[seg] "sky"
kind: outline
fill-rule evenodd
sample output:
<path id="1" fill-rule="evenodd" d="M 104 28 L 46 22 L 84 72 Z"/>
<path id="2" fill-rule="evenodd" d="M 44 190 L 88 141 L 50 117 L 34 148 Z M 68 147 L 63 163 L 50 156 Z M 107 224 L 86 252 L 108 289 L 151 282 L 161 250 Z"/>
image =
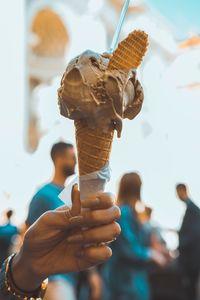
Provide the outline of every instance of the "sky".
<path id="1" fill-rule="evenodd" d="M 186 90 L 179 87 L 185 84 L 200 80 L 200 73 L 198 67 L 200 63 L 200 49 L 163 55 L 160 49 L 150 44 L 149 55 L 139 73 L 145 90 L 145 102 L 142 112 L 134 122 L 124 121 L 123 134 L 120 140 L 115 138 L 111 157 L 112 179 L 106 188 L 116 194 L 117 185 L 122 174 L 128 171 L 138 171 L 143 179 L 143 186 L 142 195 L 145 202 L 154 208 L 154 218 L 161 226 L 171 228 L 179 228 L 184 211 L 183 205 L 177 201 L 174 188 L 177 181 L 187 182 L 191 189 L 191 195 L 200 206 L 200 192 L 199 188 L 200 168 L 199 154 L 200 150 L 199 134 L 200 122 L 199 114 L 200 108 L 200 89 Z M 62 138 L 75 143 L 73 123 L 60 117 L 58 110 L 56 91 L 59 85 L 60 78 L 55 78 L 51 86 L 43 86 L 38 93 L 38 109 L 41 119 L 41 126 L 48 132 L 42 139 L 38 149 L 34 154 L 27 153 L 24 147 L 25 121 L 26 117 L 25 94 L 25 85 L 24 18 L 24 4 L 22 0 L 6 0 L 0 13 L 0 35 L 2 39 L 0 61 L 0 103 L 1 107 L 0 114 L 0 213 L 10 206 L 16 210 L 16 222 L 20 224 L 25 217 L 30 199 L 37 187 L 50 179 L 53 169 L 49 156 L 49 151 L 52 144 Z M 88 48 L 103 52 L 107 48 L 105 29 L 100 20 L 90 15 L 78 15 L 68 12 L 68 16 L 73 30 L 73 37 L 67 60 Z M 146 0 L 151 2 L 153 7 L 161 10 L 172 22 L 173 26 L 178 27 L 180 32 L 178 39 L 188 34 L 192 28 L 197 28 L 199 33 L 200 22 L 197 16 L 200 1 L 162 1 Z M 128 19 L 123 32 L 128 33 L 130 27 L 145 25 L 156 36 L 154 21 L 150 16 L 145 19 Z M 165 49 L 176 47 L 173 33 L 164 26 L 161 32 L 163 42 L 170 41 Z M 89 33 L 83 36 L 83 31 Z"/>
<path id="2" fill-rule="evenodd" d="M 169 0 L 165 1 L 161 0 L 146 0 L 146 3 L 151 5 L 155 8 L 160 12 L 177 27 L 177 30 L 180 37 L 183 38 L 187 37 L 187 33 L 190 32 L 195 32 L 200 33 L 200 20 L 199 16 L 200 8 L 200 1 L 198 0 L 190 0 L 192 1 L 184 0 Z"/>

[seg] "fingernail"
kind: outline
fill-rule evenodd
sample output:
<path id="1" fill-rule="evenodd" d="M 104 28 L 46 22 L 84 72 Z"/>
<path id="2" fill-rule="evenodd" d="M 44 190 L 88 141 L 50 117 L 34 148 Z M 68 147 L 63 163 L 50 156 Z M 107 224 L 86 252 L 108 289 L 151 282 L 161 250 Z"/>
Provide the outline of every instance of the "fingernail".
<path id="1" fill-rule="evenodd" d="M 75 183 L 72 188 L 74 189 L 78 189 L 78 183 Z"/>
<path id="2" fill-rule="evenodd" d="M 114 238 L 114 239 L 110 241 L 110 243 L 114 242 L 118 239 L 116 238 Z"/>
<path id="3" fill-rule="evenodd" d="M 111 243 L 117 240 L 117 238 L 113 238 L 110 242 Z"/>
<path id="4" fill-rule="evenodd" d="M 68 237 L 67 240 L 69 243 L 77 243 L 83 241 L 83 235 L 81 234 L 75 234 L 75 235 Z"/>
<path id="5" fill-rule="evenodd" d="M 78 226 L 82 225 L 84 218 L 83 216 L 75 216 L 71 218 L 70 217 L 69 222 L 71 226 Z"/>
<path id="6" fill-rule="evenodd" d="M 115 238 L 107 242 L 100 243 L 99 246 L 106 246 L 107 245 L 108 246 L 112 243 L 118 239 Z"/>
<path id="7" fill-rule="evenodd" d="M 78 185 L 79 184 L 75 183 L 72 188 L 72 192 L 77 191 L 78 191 Z"/>

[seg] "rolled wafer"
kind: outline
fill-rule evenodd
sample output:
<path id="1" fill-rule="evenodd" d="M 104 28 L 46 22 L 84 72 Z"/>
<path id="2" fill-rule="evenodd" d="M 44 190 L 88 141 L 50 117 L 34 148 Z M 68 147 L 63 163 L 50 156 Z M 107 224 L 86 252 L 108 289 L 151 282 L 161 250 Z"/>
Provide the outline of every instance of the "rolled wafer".
<path id="1" fill-rule="evenodd" d="M 144 31 L 136 30 L 129 34 L 127 38 L 122 41 L 118 46 L 116 50 L 114 51 L 109 63 L 108 68 L 109 70 L 113 70 L 115 69 L 128 71 L 132 69 L 137 69 L 142 62 L 144 56 L 147 50 L 148 46 L 148 36 Z"/>

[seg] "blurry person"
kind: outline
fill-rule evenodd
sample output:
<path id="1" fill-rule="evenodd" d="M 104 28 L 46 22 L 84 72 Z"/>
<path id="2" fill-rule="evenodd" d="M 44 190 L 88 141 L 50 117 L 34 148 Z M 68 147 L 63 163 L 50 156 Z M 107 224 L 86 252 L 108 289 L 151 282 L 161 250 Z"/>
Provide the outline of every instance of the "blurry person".
<path id="1" fill-rule="evenodd" d="M 164 266 L 166 261 L 163 255 L 149 247 L 149 241 L 146 240 L 147 235 L 143 227 L 138 218 L 135 207 L 137 202 L 141 200 L 141 190 L 142 182 L 140 176 L 136 173 L 127 173 L 122 178 L 119 187 L 118 200 L 121 210 L 121 217 L 119 221 L 122 231 L 118 240 L 114 242 L 112 247 L 113 255 L 110 261 L 103 266 L 103 274 L 105 281 L 106 288 L 108 289 L 108 294 L 107 298 L 110 300 L 146 300 L 150 299 L 150 291 L 148 277 L 148 266 L 150 262 L 154 262 L 160 266 Z"/>
<path id="2" fill-rule="evenodd" d="M 163 254 L 166 258 L 166 259 L 170 260 L 170 256 L 169 251 L 167 248 L 167 246 L 165 241 L 163 238 L 161 232 L 163 231 L 157 225 L 153 223 L 152 218 L 153 209 L 150 207 L 145 207 L 144 212 L 143 212 L 139 214 L 139 218 L 142 223 L 144 226 L 144 228 L 149 236 L 150 244 L 152 248 L 157 250 Z"/>
<path id="3" fill-rule="evenodd" d="M 58 143 L 54 144 L 51 150 L 51 158 L 53 162 L 54 166 L 54 172 L 53 176 L 52 181 L 46 184 L 39 189 L 33 197 L 30 204 L 29 209 L 28 216 L 26 222 L 27 225 L 30 226 L 46 211 L 56 209 L 64 204 L 58 196 L 64 188 L 64 185 L 67 178 L 75 173 L 76 160 L 74 148 L 72 144 L 61 142 Z"/>
<path id="4" fill-rule="evenodd" d="M 10 249 L 12 245 L 12 242 L 14 238 L 18 233 L 18 231 L 17 227 L 12 224 L 11 221 L 13 215 L 13 211 L 12 210 L 8 210 L 5 214 L 6 221 L 4 225 L 2 226 L 0 226 L 0 266 L 1 266 L 4 260 L 8 257 Z"/>
<path id="5" fill-rule="evenodd" d="M 181 183 L 176 186 L 176 190 L 178 198 L 186 205 L 186 210 L 181 227 L 179 233 L 179 260 L 180 264 L 184 271 L 187 277 L 188 281 L 187 293 L 188 299 L 192 299 L 197 300 L 197 291 L 198 279 L 200 272 L 200 208 L 195 205 L 191 199 L 189 195 L 188 189 L 186 185 Z"/>
<path id="6" fill-rule="evenodd" d="M 95 267 L 85 271 L 81 272 L 78 274 L 77 295 L 77 299 L 80 300 L 102 300 L 103 292 L 103 284 L 102 279 L 97 267 Z"/>
<path id="7" fill-rule="evenodd" d="M 64 205 L 63 201 L 58 197 L 58 196 L 64 188 L 65 180 L 70 176 L 74 174 L 75 170 L 76 162 L 75 151 L 73 146 L 74 145 L 62 142 L 54 144 L 51 150 L 51 156 L 54 166 L 54 172 L 53 176 L 52 181 L 46 184 L 38 190 L 32 199 L 29 207 L 28 216 L 26 221 L 27 227 L 30 227 L 41 215 L 47 211 L 52 210 Z M 74 276 L 69 274 L 65 275 L 57 275 L 50 277 L 50 281 L 48 289 L 46 295 L 47 300 L 71 299 L 71 300 L 75 299 L 74 292 Z"/>
<path id="8" fill-rule="evenodd" d="M 46 212 L 29 228 L 25 235 L 22 246 L 19 252 L 11 256 L 5 261 L 0 269 L 0 300 L 29 299 L 43 299 L 45 290 L 47 283 L 43 281 L 51 275 L 60 274 L 67 272 L 78 272 L 104 262 L 109 259 L 113 253 L 107 243 L 120 235 L 120 227 L 116 222 L 120 215 L 120 209 L 114 205 L 114 199 L 107 193 L 97 193 L 80 202 L 80 193 L 75 186 L 72 193 L 72 208 L 70 209 L 65 206 L 53 211 Z M 72 300 L 64 294 L 62 299 Z"/>
<path id="9" fill-rule="evenodd" d="M 138 212 L 138 216 L 140 221 L 142 222 L 140 223 L 147 224 L 151 224 L 152 215 L 153 209 L 149 207 L 145 206 L 143 210 L 140 212 Z"/>

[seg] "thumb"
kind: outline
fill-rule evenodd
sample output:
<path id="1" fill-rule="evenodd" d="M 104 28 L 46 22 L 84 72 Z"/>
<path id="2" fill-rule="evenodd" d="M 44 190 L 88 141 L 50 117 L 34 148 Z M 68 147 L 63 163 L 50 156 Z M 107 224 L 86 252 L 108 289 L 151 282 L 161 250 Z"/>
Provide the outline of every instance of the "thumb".
<path id="1" fill-rule="evenodd" d="M 81 211 L 81 207 L 80 192 L 78 188 L 78 186 L 79 185 L 75 184 L 72 189 L 71 197 L 72 201 L 71 215 L 74 216 L 80 215 Z"/>

